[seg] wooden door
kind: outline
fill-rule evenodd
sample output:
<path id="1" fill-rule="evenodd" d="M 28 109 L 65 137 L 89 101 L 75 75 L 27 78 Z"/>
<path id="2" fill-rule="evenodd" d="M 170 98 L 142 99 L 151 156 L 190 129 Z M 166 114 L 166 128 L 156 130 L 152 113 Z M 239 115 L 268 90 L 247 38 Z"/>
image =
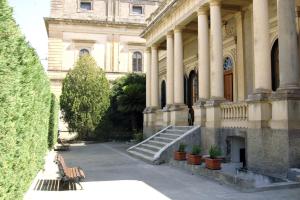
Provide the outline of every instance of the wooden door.
<path id="1" fill-rule="evenodd" d="M 228 70 L 230 71 L 225 71 L 224 74 L 224 98 L 229 101 L 233 101 L 233 74 L 232 70 Z"/>

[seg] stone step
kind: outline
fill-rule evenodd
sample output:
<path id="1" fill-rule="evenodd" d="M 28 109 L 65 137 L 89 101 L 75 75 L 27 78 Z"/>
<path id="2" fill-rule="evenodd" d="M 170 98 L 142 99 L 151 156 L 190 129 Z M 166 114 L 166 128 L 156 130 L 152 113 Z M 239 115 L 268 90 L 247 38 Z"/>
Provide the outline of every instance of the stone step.
<path id="1" fill-rule="evenodd" d="M 172 142 L 174 139 L 171 139 L 166 137 L 158 136 L 160 137 L 155 137 L 153 138 L 154 140 L 163 142 L 168 143 Z"/>
<path id="2" fill-rule="evenodd" d="M 185 133 L 187 131 L 179 130 L 168 129 L 164 132 L 162 133 L 167 133 L 172 134 L 181 135 Z"/>
<path id="3" fill-rule="evenodd" d="M 142 147 L 137 147 L 136 146 L 135 151 L 141 153 L 145 155 L 153 158 L 156 152 L 148 149 L 146 149 Z"/>
<path id="4" fill-rule="evenodd" d="M 150 144 L 155 146 L 155 145 L 161 148 L 168 144 L 167 142 L 163 142 L 154 140 L 153 139 L 147 142 L 149 143 L 146 144 Z"/>
<path id="5" fill-rule="evenodd" d="M 145 143 L 146 144 L 142 144 L 141 147 L 143 147 L 143 148 L 151 150 L 156 152 L 160 150 L 162 147 L 160 146 L 153 145 Z"/>
<path id="6" fill-rule="evenodd" d="M 169 129 L 167 130 L 176 130 L 187 131 L 193 128 L 192 126 L 174 126 L 176 127 L 172 127 Z"/>
<path id="7" fill-rule="evenodd" d="M 178 134 L 165 133 L 161 133 L 160 136 L 172 139 L 176 139 L 177 138 L 181 136 Z"/>
<path id="8" fill-rule="evenodd" d="M 128 151 L 131 155 L 135 157 L 143 160 L 147 162 L 152 162 L 153 157 L 145 155 L 145 154 L 135 151 L 135 149 L 130 150 Z"/>

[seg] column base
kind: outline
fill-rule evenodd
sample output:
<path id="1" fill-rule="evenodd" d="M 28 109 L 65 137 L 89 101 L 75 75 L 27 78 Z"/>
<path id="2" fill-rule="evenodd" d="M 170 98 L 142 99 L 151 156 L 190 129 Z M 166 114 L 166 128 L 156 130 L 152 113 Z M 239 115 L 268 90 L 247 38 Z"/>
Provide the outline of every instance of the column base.
<path id="1" fill-rule="evenodd" d="M 272 102 L 272 119 L 270 123 L 270 127 L 273 129 L 300 129 L 300 88 L 292 88 L 294 89 L 289 88 L 283 89 L 279 88 L 270 98 Z"/>
<path id="2" fill-rule="evenodd" d="M 270 100 L 271 92 L 272 91 L 266 90 L 255 90 L 257 91 L 253 94 L 248 96 L 248 97 L 247 101 L 249 105 L 248 110 L 249 128 L 268 128 L 269 126 L 269 122 L 271 118 L 272 113 Z"/>
<path id="3" fill-rule="evenodd" d="M 188 122 L 189 109 L 188 108 L 185 104 L 175 104 L 169 107 L 171 108 L 169 110 L 170 114 L 170 124 L 174 126 L 187 126 L 189 125 Z"/>
<path id="4" fill-rule="evenodd" d="M 195 103 L 193 107 L 194 111 L 194 125 L 200 125 L 201 127 L 205 127 L 206 121 L 206 110 L 205 106 L 206 102 L 205 100 L 199 100 L 199 101 Z"/>
<path id="5" fill-rule="evenodd" d="M 165 127 L 170 125 L 171 123 L 171 118 L 170 107 L 171 109 L 172 105 L 167 105 L 163 108 L 162 112 L 163 110 L 163 124 Z"/>
<path id="6" fill-rule="evenodd" d="M 223 98 L 215 98 L 206 102 L 206 104 L 204 105 L 206 108 L 206 127 L 211 128 L 219 128 L 221 125 L 221 111 L 220 104 L 225 102 L 227 101 Z"/>

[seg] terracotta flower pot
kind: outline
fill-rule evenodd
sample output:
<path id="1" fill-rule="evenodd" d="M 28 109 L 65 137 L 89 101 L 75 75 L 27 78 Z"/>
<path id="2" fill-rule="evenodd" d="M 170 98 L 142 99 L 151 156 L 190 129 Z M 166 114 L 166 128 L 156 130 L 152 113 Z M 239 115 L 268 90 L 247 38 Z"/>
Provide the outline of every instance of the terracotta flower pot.
<path id="1" fill-rule="evenodd" d="M 174 151 L 174 160 L 183 161 L 181 160 L 186 160 L 186 152 L 180 152 L 176 151 L 175 153 Z"/>
<path id="2" fill-rule="evenodd" d="M 187 156 L 187 160 L 188 164 L 195 165 L 200 165 L 202 160 L 202 156 L 200 155 L 196 155 L 188 154 Z"/>
<path id="3" fill-rule="evenodd" d="M 213 170 L 220 170 L 221 168 L 221 159 L 216 159 L 206 158 L 205 160 L 206 166 L 206 168 Z"/>

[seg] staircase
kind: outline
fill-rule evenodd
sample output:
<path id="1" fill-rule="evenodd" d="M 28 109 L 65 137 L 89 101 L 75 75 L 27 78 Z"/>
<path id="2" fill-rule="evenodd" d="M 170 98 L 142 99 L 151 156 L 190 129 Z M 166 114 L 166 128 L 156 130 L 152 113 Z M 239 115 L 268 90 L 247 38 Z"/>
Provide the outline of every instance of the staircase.
<path id="1" fill-rule="evenodd" d="M 178 148 L 180 143 L 184 143 L 189 145 L 196 144 L 200 144 L 200 126 L 169 126 L 164 129 L 140 143 L 132 147 L 127 150 L 133 156 L 141 159 L 152 164 L 160 164 L 166 162 L 173 157 L 173 152 Z"/>

